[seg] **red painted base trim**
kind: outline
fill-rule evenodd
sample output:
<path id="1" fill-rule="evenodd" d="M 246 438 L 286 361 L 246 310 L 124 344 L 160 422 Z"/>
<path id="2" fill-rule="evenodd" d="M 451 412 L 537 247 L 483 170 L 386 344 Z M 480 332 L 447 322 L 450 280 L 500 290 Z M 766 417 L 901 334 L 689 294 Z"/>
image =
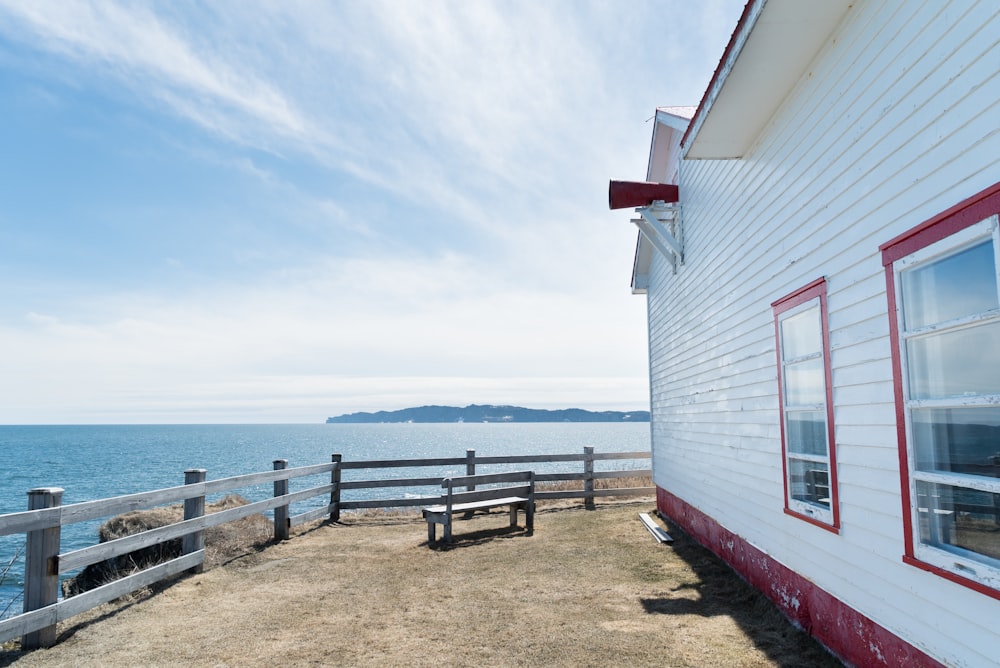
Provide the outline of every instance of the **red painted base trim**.
<path id="1" fill-rule="evenodd" d="M 657 485 L 657 508 L 684 531 L 727 563 L 752 585 L 766 595 L 792 620 L 848 664 L 858 666 L 895 666 L 939 668 L 943 665 L 814 584 L 806 578 L 783 565 L 736 534 L 724 528 L 715 520 Z"/>

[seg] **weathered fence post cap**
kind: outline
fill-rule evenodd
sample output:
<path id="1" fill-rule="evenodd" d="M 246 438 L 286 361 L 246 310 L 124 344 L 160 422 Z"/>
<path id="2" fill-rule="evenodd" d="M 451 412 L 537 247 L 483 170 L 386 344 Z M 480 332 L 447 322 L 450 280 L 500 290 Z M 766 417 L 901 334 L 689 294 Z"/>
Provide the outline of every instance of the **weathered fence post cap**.
<path id="1" fill-rule="evenodd" d="M 64 489 L 59 487 L 44 487 L 40 488 L 35 488 L 28 491 L 28 495 L 61 495 L 64 493 Z"/>

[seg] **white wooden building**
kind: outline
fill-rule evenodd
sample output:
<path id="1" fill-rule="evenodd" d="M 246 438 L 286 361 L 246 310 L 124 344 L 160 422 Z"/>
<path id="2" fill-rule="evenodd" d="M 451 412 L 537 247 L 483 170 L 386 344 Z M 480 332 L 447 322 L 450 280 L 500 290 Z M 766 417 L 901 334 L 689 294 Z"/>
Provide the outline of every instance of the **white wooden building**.
<path id="1" fill-rule="evenodd" d="M 990 0 L 750 0 L 699 108 L 658 109 L 646 181 L 678 185 L 634 200 L 612 192 L 612 208 L 630 207 L 640 230 L 631 288 L 647 297 L 654 471 L 660 511 L 723 558 L 846 662 L 856 665 L 1000 666 L 1000 247 L 1000 3 Z"/>

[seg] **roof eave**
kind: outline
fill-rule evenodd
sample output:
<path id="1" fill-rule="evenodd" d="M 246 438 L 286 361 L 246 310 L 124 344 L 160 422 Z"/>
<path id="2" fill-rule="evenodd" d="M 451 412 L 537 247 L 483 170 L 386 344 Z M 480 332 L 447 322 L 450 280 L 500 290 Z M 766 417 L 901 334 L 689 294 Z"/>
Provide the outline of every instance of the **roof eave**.
<path id="1" fill-rule="evenodd" d="M 645 238 L 643 234 L 639 232 L 637 238 L 631 281 L 631 290 L 632 294 L 646 294 L 649 281 L 649 270 L 651 263 L 651 257 L 652 249 L 650 243 Z"/>
<path id="2" fill-rule="evenodd" d="M 681 143 L 685 159 L 730 159 L 743 157 L 798 81 L 807 73 L 810 65 L 848 11 L 855 0 L 749 0 L 720 62 Z"/>

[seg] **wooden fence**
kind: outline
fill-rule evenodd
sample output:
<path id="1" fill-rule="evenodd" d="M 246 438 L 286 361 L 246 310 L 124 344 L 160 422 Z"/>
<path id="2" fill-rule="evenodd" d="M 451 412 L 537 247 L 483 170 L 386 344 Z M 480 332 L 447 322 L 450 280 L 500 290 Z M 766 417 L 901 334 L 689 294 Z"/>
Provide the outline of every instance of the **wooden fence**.
<path id="1" fill-rule="evenodd" d="M 538 490 L 536 500 L 582 498 L 587 508 L 594 508 L 594 497 L 650 495 L 656 490 L 652 487 L 594 489 L 594 480 L 652 475 L 650 469 L 594 471 L 595 460 L 649 460 L 650 452 L 595 453 L 593 447 L 585 447 L 582 454 L 565 454 L 479 457 L 470 449 L 463 458 L 345 461 L 336 453 L 329 463 L 289 468 L 287 460 L 274 460 L 273 470 L 207 481 L 205 468 L 185 471 L 185 484 L 181 486 L 62 506 L 62 488 L 37 488 L 28 492 L 28 511 L 0 515 L 0 536 L 25 533 L 24 613 L 0 621 L 0 643 L 19 637 L 25 650 L 54 645 L 57 623 L 134 591 L 185 572 L 201 570 L 205 558 L 204 529 L 273 510 L 275 540 L 288 540 L 290 527 L 322 519 L 339 520 L 341 510 L 410 507 L 441 503 L 440 486 L 445 475 L 416 478 L 375 477 L 365 480 L 340 480 L 343 470 L 382 471 L 401 468 L 465 466 L 465 474 L 474 475 L 478 466 L 491 466 L 582 462 L 582 470 L 535 474 L 537 482 L 584 481 L 582 490 Z M 68 525 L 184 501 L 184 519 L 180 522 L 64 553 L 60 553 L 61 527 Z M 181 556 L 72 597 L 59 600 L 59 575 L 178 538 L 182 540 Z M 205 515 L 205 496 L 219 494 L 273 482 L 273 498 Z M 424 497 L 351 499 L 350 490 L 424 487 L 435 486 L 434 494 Z M 290 493 L 291 479 L 329 474 L 329 482 Z M 327 503 L 296 515 L 290 514 L 291 504 L 329 495 Z"/>

